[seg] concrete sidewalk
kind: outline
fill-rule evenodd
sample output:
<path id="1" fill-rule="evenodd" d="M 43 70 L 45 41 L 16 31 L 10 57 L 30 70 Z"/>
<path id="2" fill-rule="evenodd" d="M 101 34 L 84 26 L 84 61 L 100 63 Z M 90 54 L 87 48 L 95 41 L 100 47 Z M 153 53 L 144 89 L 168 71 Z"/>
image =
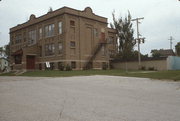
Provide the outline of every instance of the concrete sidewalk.
<path id="1" fill-rule="evenodd" d="M 115 76 L 82 76 L 80 77 L 64 77 L 57 78 L 29 77 L 0 77 L 0 121 L 180 121 L 180 82 L 173 82 L 154 80 L 147 79 L 141 78 L 121 77 Z"/>

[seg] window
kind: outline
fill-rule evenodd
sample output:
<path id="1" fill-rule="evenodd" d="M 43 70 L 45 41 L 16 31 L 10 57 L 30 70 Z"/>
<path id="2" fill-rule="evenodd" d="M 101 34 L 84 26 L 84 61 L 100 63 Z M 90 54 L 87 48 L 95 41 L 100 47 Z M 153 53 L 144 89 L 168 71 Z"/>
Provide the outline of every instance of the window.
<path id="1" fill-rule="evenodd" d="M 76 67 L 76 62 L 74 61 L 72 61 L 71 64 L 72 69 L 75 69 Z"/>
<path id="2" fill-rule="evenodd" d="M 53 43 L 51 44 L 46 44 L 45 47 L 45 56 L 54 55 L 55 51 L 55 47 Z"/>
<path id="3" fill-rule="evenodd" d="M 114 37 L 109 37 L 109 42 L 108 43 L 112 44 L 114 41 Z"/>
<path id="4" fill-rule="evenodd" d="M 20 33 L 19 35 L 16 35 L 15 40 L 16 45 L 17 44 L 21 42 L 22 37 Z"/>
<path id="5" fill-rule="evenodd" d="M 101 52 L 102 50 L 102 56 L 105 56 L 106 52 L 105 51 L 105 46 L 102 46 Z"/>
<path id="6" fill-rule="evenodd" d="M 73 48 L 75 47 L 75 42 L 73 41 L 70 42 L 70 47 L 74 47 Z"/>
<path id="7" fill-rule="evenodd" d="M 62 22 L 59 22 L 58 25 L 58 30 L 59 34 L 62 34 Z"/>
<path id="8" fill-rule="evenodd" d="M 50 25 L 45 26 L 45 37 L 50 37 L 54 35 L 54 24 L 50 24 Z"/>
<path id="9" fill-rule="evenodd" d="M 62 54 L 63 48 L 62 42 L 59 42 L 58 45 L 58 53 L 61 54 Z"/>
<path id="10" fill-rule="evenodd" d="M 15 64 L 21 64 L 22 60 L 22 55 L 17 55 L 13 58 L 15 59 Z"/>
<path id="11" fill-rule="evenodd" d="M 42 28 L 39 28 L 39 39 L 42 39 Z"/>
<path id="12" fill-rule="evenodd" d="M 29 31 L 28 36 L 28 44 L 31 44 L 29 45 L 34 44 L 36 43 L 36 30 L 31 30 L 33 31 Z"/>
<path id="13" fill-rule="evenodd" d="M 75 21 L 71 20 L 70 19 L 70 24 L 71 26 L 75 26 Z"/>
<path id="14" fill-rule="evenodd" d="M 98 37 L 98 31 L 96 27 L 94 30 L 94 36 L 97 37 Z"/>

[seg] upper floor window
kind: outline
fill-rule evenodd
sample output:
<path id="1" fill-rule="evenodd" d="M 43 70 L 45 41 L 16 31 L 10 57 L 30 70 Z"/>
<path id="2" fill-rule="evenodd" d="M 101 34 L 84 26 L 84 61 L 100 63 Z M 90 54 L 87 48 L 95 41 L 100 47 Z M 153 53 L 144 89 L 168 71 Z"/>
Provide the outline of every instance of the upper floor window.
<path id="1" fill-rule="evenodd" d="M 97 37 L 98 37 L 98 31 L 96 27 L 94 30 L 94 36 Z"/>
<path id="2" fill-rule="evenodd" d="M 102 46 L 101 50 L 102 52 L 102 56 L 105 56 L 106 52 L 105 51 L 105 46 Z"/>
<path id="3" fill-rule="evenodd" d="M 28 44 L 35 44 L 36 42 L 36 30 L 31 30 L 33 31 L 29 31 L 28 36 Z"/>
<path id="4" fill-rule="evenodd" d="M 71 26 L 75 26 L 75 21 L 71 20 L 70 19 L 70 24 Z"/>
<path id="5" fill-rule="evenodd" d="M 112 44 L 114 41 L 114 37 L 112 37 L 110 36 L 108 40 L 109 42 L 108 43 Z"/>
<path id="6" fill-rule="evenodd" d="M 39 28 L 39 39 L 42 39 L 42 28 Z"/>
<path id="7" fill-rule="evenodd" d="M 23 35 L 19 34 L 15 36 L 15 42 L 16 44 L 21 42 L 22 38 L 22 36 Z"/>
<path id="8" fill-rule="evenodd" d="M 15 65 L 16 64 L 21 64 L 22 62 L 22 55 L 18 55 L 14 56 Z"/>
<path id="9" fill-rule="evenodd" d="M 72 69 L 75 69 L 76 67 L 76 62 L 74 61 L 72 61 L 71 64 Z"/>
<path id="10" fill-rule="evenodd" d="M 50 43 L 52 44 L 46 44 L 45 47 L 45 54 L 46 56 L 53 55 L 54 55 L 55 51 L 55 48 L 54 43 Z"/>
<path id="11" fill-rule="evenodd" d="M 54 24 L 50 24 L 50 25 L 45 26 L 45 37 L 50 37 L 54 35 Z"/>
<path id="12" fill-rule="evenodd" d="M 58 45 L 58 53 L 61 54 L 62 54 L 63 49 L 63 45 L 62 42 L 59 42 Z"/>
<path id="13" fill-rule="evenodd" d="M 70 47 L 74 47 L 73 48 L 75 47 L 75 42 L 74 41 L 70 41 Z"/>
<path id="14" fill-rule="evenodd" d="M 62 22 L 59 22 L 58 25 L 58 30 L 59 34 L 62 34 Z"/>

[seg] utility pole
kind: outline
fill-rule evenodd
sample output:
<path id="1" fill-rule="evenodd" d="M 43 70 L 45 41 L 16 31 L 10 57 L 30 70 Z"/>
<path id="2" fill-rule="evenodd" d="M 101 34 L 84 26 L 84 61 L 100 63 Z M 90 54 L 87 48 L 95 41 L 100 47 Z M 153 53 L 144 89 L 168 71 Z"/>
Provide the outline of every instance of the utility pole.
<path id="1" fill-rule="evenodd" d="M 167 40 L 170 40 L 170 48 L 172 51 L 172 40 L 174 40 L 174 39 L 171 35 L 170 38 Z"/>
<path id="2" fill-rule="evenodd" d="M 140 50 L 140 46 L 141 40 L 144 44 L 144 39 L 146 38 L 140 38 L 139 35 L 140 37 L 139 28 L 139 24 L 140 24 L 139 20 L 141 20 L 145 18 L 144 17 L 140 18 L 133 19 L 130 21 L 136 21 L 137 27 L 137 38 L 134 40 L 138 42 L 138 60 L 139 64 L 138 62 L 139 66 L 139 70 L 141 67 L 141 59 Z"/>

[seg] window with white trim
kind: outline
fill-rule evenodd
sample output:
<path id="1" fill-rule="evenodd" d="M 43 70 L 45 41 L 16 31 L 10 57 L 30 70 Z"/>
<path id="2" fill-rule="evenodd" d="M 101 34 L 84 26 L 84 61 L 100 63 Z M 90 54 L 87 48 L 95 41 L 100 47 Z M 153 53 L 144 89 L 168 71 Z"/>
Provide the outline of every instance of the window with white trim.
<path id="1" fill-rule="evenodd" d="M 36 30 L 31 30 L 33 31 L 29 31 L 28 36 L 28 43 L 29 45 L 36 44 Z"/>
<path id="2" fill-rule="evenodd" d="M 58 30 L 59 34 L 62 34 L 62 22 L 59 22 L 58 25 Z"/>
<path id="3" fill-rule="evenodd" d="M 50 24 L 50 25 L 45 26 L 45 37 L 50 37 L 54 35 L 54 24 Z"/>

